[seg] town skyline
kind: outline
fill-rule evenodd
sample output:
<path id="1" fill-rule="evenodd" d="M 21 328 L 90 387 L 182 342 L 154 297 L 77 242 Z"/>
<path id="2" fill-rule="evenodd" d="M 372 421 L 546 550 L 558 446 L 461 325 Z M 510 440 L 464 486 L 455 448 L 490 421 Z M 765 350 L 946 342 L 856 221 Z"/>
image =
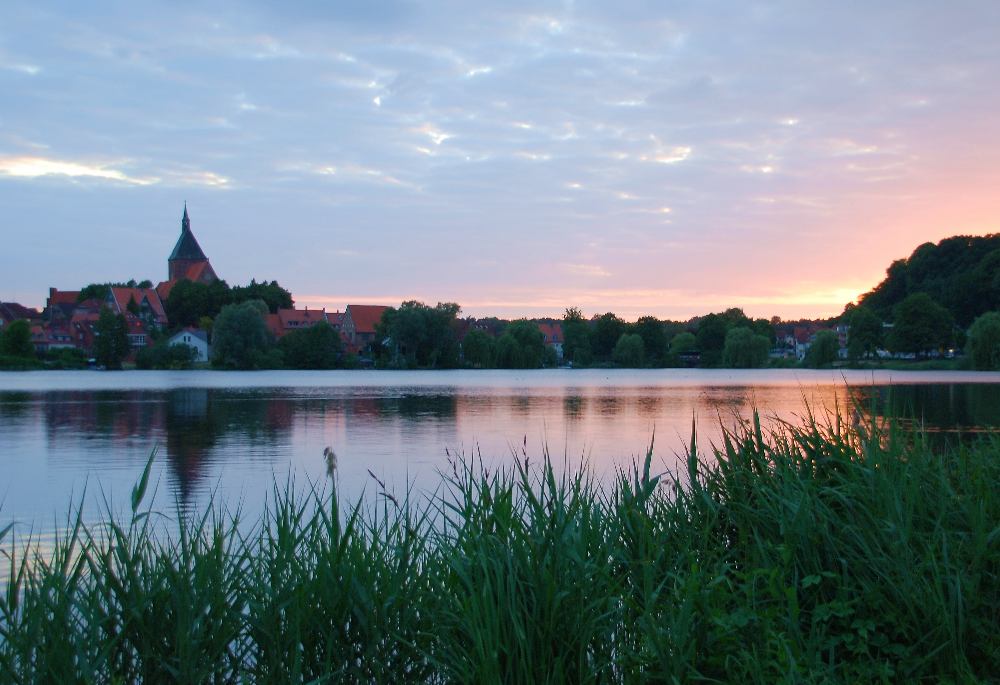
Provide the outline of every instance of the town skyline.
<path id="1" fill-rule="evenodd" d="M 894 1 L 861 10 L 844 5 L 806 8 L 777 1 L 737 7 L 711 3 L 669 9 L 629 2 L 609 10 L 596 3 L 429 5 L 393 1 L 274 11 L 267 3 L 232 2 L 210 11 L 167 3 L 145 6 L 6 3 L 0 11 L 0 82 L 9 102 L 0 121 L 0 196 L 7 226 L 0 261 L 0 300 L 40 307 L 50 285 L 71 290 L 99 280 L 164 279 L 162 256 L 174 243 L 185 199 L 201 246 L 230 284 L 274 278 L 293 293 L 297 306 L 335 310 L 353 303 L 458 302 L 468 316 L 559 317 L 566 308 L 680 320 L 736 306 L 757 317 L 826 318 L 880 282 L 887 266 L 926 241 L 999 232 L 1000 98 L 987 84 L 1000 81 L 1000 6 L 969 1 L 946 7 Z"/>

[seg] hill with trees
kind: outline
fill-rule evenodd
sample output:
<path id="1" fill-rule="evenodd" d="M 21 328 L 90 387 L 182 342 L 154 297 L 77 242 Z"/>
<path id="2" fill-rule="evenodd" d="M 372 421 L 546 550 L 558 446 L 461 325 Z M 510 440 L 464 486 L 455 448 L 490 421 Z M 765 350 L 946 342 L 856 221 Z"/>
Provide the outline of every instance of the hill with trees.
<path id="1" fill-rule="evenodd" d="M 908 258 L 896 260 L 889 266 L 885 279 L 871 291 L 861 296 L 858 305 L 869 309 L 884 321 L 893 321 L 895 309 L 909 297 L 922 292 L 947 310 L 956 325 L 964 329 L 969 327 L 975 319 L 987 312 L 1000 309 L 1000 233 L 982 236 L 956 236 L 944 239 L 935 244 L 929 242 L 918 246 Z"/>

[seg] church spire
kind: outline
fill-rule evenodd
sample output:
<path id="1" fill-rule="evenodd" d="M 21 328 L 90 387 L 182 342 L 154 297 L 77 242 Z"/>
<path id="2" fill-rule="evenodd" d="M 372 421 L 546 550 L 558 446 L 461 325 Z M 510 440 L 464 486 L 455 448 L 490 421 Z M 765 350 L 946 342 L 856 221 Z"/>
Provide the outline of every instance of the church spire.
<path id="1" fill-rule="evenodd" d="M 185 200 L 182 221 L 182 232 L 186 231 L 190 231 L 190 220 L 188 215 L 187 206 Z"/>

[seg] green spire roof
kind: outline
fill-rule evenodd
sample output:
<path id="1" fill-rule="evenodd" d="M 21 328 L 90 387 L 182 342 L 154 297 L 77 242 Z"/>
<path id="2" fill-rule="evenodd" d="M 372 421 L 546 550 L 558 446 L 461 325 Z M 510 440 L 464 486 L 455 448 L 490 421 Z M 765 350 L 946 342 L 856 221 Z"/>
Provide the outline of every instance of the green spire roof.
<path id="1" fill-rule="evenodd" d="M 184 211 L 182 219 L 182 227 L 181 234 L 168 260 L 168 261 L 181 260 L 208 260 L 190 229 L 190 221 L 185 203 Z"/>

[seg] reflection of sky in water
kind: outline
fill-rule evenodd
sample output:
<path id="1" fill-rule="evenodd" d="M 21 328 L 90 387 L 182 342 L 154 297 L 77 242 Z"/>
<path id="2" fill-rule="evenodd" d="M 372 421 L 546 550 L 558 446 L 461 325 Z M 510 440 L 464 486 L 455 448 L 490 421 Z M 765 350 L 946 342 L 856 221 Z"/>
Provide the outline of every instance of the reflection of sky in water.
<path id="1" fill-rule="evenodd" d="M 536 462 L 545 446 L 556 459 L 577 463 L 586 458 L 600 477 L 644 454 L 655 432 L 654 454 L 660 465 L 668 469 L 690 438 L 692 418 L 697 418 L 701 445 L 719 437 L 719 426 L 759 408 L 764 415 L 792 419 L 805 413 L 807 404 L 820 411 L 847 403 L 847 381 L 860 384 L 853 391 L 880 415 L 888 410 L 921 419 L 933 428 L 968 427 L 1000 424 L 1000 384 L 955 384 L 970 380 L 1000 380 L 987 375 L 920 375 L 943 384 L 871 386 L 872 373 L 852 378 L 827 372 L 773 371 L 598 371 L 521 373 L 461 372 L 386 373 L 149 374 L 5 375 L 6 387 L 36 379 L 38 390 L 0 391 L 0 466 L 5 474 L 0 490 L 0 527 L 10 521 L 32 522 L 36 531 L 62 527 L 69 502 L 87 490 L 87 516 L 92 519 L 104 495 L 123 509 L 152 447 L 156 447 L 157 508 L 169 512 L 175 499 L 185 507 L 200 507 L 212 493 L 229 504 L 238 502 L 252 519 L 277 480 L 280 486 L 291 473 L 300 487 L 325 481 L 324 447 L 331 446 L 338 456 L 338 477 L 342 491 L 350 500 L 374 489 L 369 469 L 400 494 L 409 483 L 422 492 L 440 485 L 437 470 L 447 468 L 446 452 L 482 455 L 487 464 L 506 461 L 526 443 L 528 455 Z M 74 383 L 90 389 L 65 390 Z"/>

